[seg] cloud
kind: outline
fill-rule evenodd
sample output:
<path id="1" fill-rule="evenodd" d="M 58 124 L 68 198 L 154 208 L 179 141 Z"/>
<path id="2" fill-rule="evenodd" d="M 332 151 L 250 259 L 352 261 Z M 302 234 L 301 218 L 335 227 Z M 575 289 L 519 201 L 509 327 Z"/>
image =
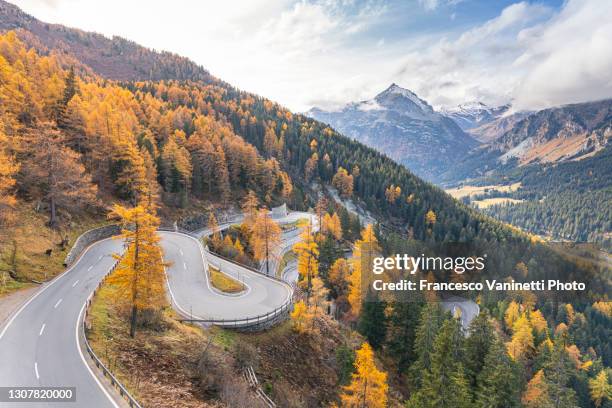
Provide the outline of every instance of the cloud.
<path id="1" fill-rule="evenodd" d="M 479 100 L 492 105 L 511 102 L 516 109 L 539 109 L 562 104 L 612 97 L 612 51 L 609 40 L 612 36 L 612 3 L 605 0 L 568 0 L 558 13 L 542 5 L 524 2 L 513 4 L 503 9 L 499 15 L 452 38 L 443 37 L 420 49 L 405 54 L 396 71 L 395 80 L 411 88 L 435 105 L 453 105 L 470 100 Z"/>
<path id="2" fill-rule="evenodd" d="M 524 47 L 523 53 L 514 61 L 513 68 L 525 71 L 525 75 L 520 79 L 514 92 L 514 105 L 518 108 L 538 108 L 612 97 L 612 49 L 609 42 L 612 37 L 612 3 L 605 0 L 596 0 L 588 2 L 573 0 L 568 2 L 561 12 L 549 21 L 537 27 L 519 33 L 518 40 Z"/>
<path id="3" fill-rule="evenodd" d="M 511 102 L 519 109 L 533 109 L 612 96 L 612 50 L 609 44 L 612 37 L 612 2 L 607 0 L 567 0 L 557 10 L 537 2 L 519 1 L 502 9 L 493 18 L 473 14 L 466 23 L 466 15 L 477 10 L 471 2 L 464 2 L 441 22 L 438 10 L 458 4 L 461 0 L 418 0 L 407 7 L 404 0 L 252 0 L 236 3 L 219 0 L 203 2 L 175 0 L 172 8 L 161 2 L 111 0 L 92 2 L 72 0 L 12 0 L 28 12 L 43 20 L 128 38 L 149 47 L 177 52 L 194 60 L 219 77 L 245 90 L 264 95 L 297 111 L 304 111 L 315 105 L 330 109 L 351 101 L 368 99 L 394 82 L 411 89 L 436 107 L 478 100 L 493 105 Z M 455 21 L 450 17 L 456 11 Z"/>

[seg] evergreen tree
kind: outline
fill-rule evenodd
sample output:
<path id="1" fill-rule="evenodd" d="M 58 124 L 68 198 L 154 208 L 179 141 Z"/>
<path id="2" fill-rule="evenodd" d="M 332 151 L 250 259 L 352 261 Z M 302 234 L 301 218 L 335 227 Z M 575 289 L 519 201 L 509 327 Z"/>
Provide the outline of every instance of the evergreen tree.
<path id="1" fill-rule="evenodd" d="M 483 408 L 511 408 L 520 406 L 520 383 L 518 375 L 518 368 L 508 355 L 504 344 L 497 336 L 494 332 L 492 332 L 487 353 L 484 358 L 484 365 L 478 375 L 477 380 L 476 393 L 475 397 L 476 407 Z M 467 364 L 473 356 L 470 349 L 475 343 L 469 344 L 469 338 L 466 355 Z"/>
<path id="2" fill-rule="evenodd" d="M 486 311 L 482 311 L 470 324 L 469 335 L 466 340 L 466 371 L 471 387 L 475 387 L 477 378 L 484 366 L 485 362 L 485 357 L 488 355 L 489 349 L 494 338 L 494 330 L 489 320 L 489 316 Z"/>
<path id="3" fill-rule="evenodd" d="M 431 355 L 435 339 L 439 329 L 443 322 L 445 317 L 443 310 L 437 302 L 426 303 L 421 311 L 421 315 L 419 324 L 417 328 L 414 345 L 415 350 L 416 361 L 410 368 L 411 375 L 417 387 L 421 384 L 423 373 L 431 368 Z"/>
<path id="4" fill-rule="evenodd" d="M 358 331 L 363 334 L 374 349 L 379 349 L 382 345 L 385 339 L 387 330 L 386 323 L 386 314 L 385 316 L 386 303 L 376 298 L 372 294 L 367 296 L 362 306 L 358 326 Z"/>
<path id="5" fill-rule="evenodd" d="M 421 314 L 422 302 L 417 300 L 402 299 L 404 300 L 395 300 L 389 320 L 388 335 L 387 345 L 389 353 L 397 363 L 399 373 L 404 372 L 415 359 L 415 340 Z"/>
<path id="6" fill-rule="evenodd" d="M 463 363 L 463 336 L 460 322 L 453 318 L 444 321 L 434 342 L 431 358 L 431 368 L 423 373 L 423 382 L 421 388 L 411 398 L 411 405 L 425 408 L 471 408 L 471 401 L 468 382 L 465 375 Z"/>

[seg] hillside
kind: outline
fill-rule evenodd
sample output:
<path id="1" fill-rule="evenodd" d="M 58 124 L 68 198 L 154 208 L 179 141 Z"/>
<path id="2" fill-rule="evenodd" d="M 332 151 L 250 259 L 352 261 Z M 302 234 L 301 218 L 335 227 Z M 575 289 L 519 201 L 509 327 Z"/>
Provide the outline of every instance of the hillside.
<path id="1" fill-rule="evenodd" d="M 157 52 L 120 37 L 108 38 L 102 35 L 54 24 L 44 23 L 29 15 L 17 7 L 3 0 L 0 0 L 0 32 L 12 30 L 21 30 L 20 37 L 30 46 L 45 54 L 51 52 L 61 55 L 68 55 L 74 57 L 77 61 L 105 78 L 130 81 L 139 80 L 162 80 L 166 79 L 210 81 L 216 80 L 205 69 L 186 58 L 167 52 Z"/>
<path id="2" fill-rule="evenodd" d="M 40 385 L 66 367 L 67 383 L 79 382 L 106 403 L 101 391 L 87 374 L 79 344 L 63 341 L 81 325 L 98 356 L 145 406 L 259 406 L 255 390 L 285 407 L 348 406 L 442 408 L 471 407 L 549 407 L 555 398 L 569 407 L 595 408 L 597 401 L 588 390 L 593 381 L 606 392 L 612 354 L 610 309 L 608 300 L 609 270 L 586 256 L 556 251 L 539 239 L 475 211 L 419 177 L 389 157 L 312 118 L 293 113 L 278 104 L 208 77 L 204 70 L 182 58 L 90 34 L 92 42 L 71 40 L 75 31 L 57 25 L 49 28 L 3 2 L 2 27 L 30 24 L 0 35 L 0 256 L 0 292 L 11 291 L 46 272 L 59 273 L 59 254 L 43 252 L 61 236 L 64 247 L 82 230 L 107 217 L 122 224 L 125 241 L 101 240 L 89 248 L 67 275 L 28 306 L 1 342 L 2 362 L 0 379 L 24 378 Z M 526 290 L 460 291 L 461 300 L 448 302 L 443 291 L 405 297 L 403 292 L 374 294 L 363 290 L 372 256 L 392 257 L 396 254 L 456 255 L 457 247 L 466 267 L 476 254 L 484 254 L 488 268 L 477 278 L 586 280 L 590 286 L 582 303 L 573 291 L 546 293 Z M 296 253 L 296 288 L 227 261 L 217 261 L 218 270 L 249 286 L 243 295 L 224 298 L 208 285 L 212 257 L 193 235 L 159 231 L 159 225 L 194 225 L 204 219 L 212 236 L 197 237 L 230 257 L 269 261 L 269 246 L 281 246 L 281 228 L 269 215 L 268 208 L 284 203 L 294 209 L 315 210 L 321 221 L 316 233 L 311 223 L 288 231 L 300 232 Z M 451 121 L 409 91 L 393 86 L 372 101 L 356 104 L 352 110 L 382 112 L 384 118 L 407 120 L 431 126 L 422 136 L 437 148 L 439 165 L 450 146 L 467 149 L 478 144 Z M 25 255 L 37 269 L 31 276 L 11 274 L 12 241 L 25 232 L 35 242 Z M 244 212 L 243 223 L 221 232 L 215 213 Z M 431 271 L 427 280 L 461 282 L 466 275 L 454 269 Z M 348 204 L 368 210 L 378 222 L 364 226 L 347 209 Z M 605 183 L 606 174 L 594 174 L 584 185 Z M 192 306 L 207 296 L 216 300 L 196 311 Z M 555 184 L 564 175 L 551 171 L 547 183 Z M 114 54 L 108 47 L 116 41 L 122 51 Z M 263 333 L 236 333 L 236 326 Z M 537 183 L 542 174 L 524 175 Z M 269 328 L 286 314 L 291 319 Z M 470 314 L 460 307 L 452 304 L 470 304 Z M 172 289 L 173 282 L 181 282 L 182 292 Z M 125 249 L 125 257 L 110 256 Z"/>
<path id="3" fill-rule="evenodd" d="M 360 102 L 350 103 L 338 111 L 326 111 L 316 108 L 311 109 L 307 115 L 328 124 L 343 134 L 380 151 L 425 179 L 435 181 L 440 173 L 444 172 L 451 162 L 457 161 L 464 157 L 470 149 L 479 143 L 463 131 L 452 119 L 436 111 L 426 102 L 410 91 L 394 84 L 370 100 Z"/>

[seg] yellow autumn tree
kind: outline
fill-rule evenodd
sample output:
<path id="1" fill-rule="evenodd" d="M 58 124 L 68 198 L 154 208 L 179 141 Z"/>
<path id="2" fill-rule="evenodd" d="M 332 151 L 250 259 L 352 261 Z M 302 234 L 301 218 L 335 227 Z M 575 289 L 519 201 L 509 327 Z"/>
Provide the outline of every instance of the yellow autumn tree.
<path id="1" fill-rule="evenodd" d="M 269 262 L 274 255 L 274 249 L 277 248 L 280 242 L 281 234 L 281 229 L 277 223 L 270 217 L 266 209 L 262 209 L 257 214 L 253 227 L 251 238 L 251 246 L 253 249 L 255 259 L 259 261 L 265 261 L 266 267 L 266 273 L 270 276 Z"/>
<path id="2" fill-rule="evenodd" d="M 352 376 L 352 380 L 350 384 L 344 388 L 343 394 L 341 396 L 342 406 L 349 408 L 359 408 L 363 407 L 374 408 L 381 408 L 387 406 L 388 394 L 387 374 L 377 368 L 375 364 L 373 351 L 369 343 L 364 342 L 360 349 L 356 350 L 355 368 L 355 372 Z"/>
<path id="3" fill-rule="evenodd" d="M 259 202 L 258 198 L 256 194 L 253 190 L 249 190 L 248 194 L 246 195 L 242 204 L 243 217 L 244 217 L 242 225 L 244 226 L 249 235 L 257 217 Z"/>
<path id="4" fill-rule="evenodd" d="M 538 334 L 541 334 L 545 332 L 548 328 L 547 322 L 540 310 L 535 310 L 530 313 L 529 319 L 533 328 L 535 329 Z"/>
<path id="5" fill-rule="evenodd" d="M 160 220 L 141 206 L 129 208 L 118 205 L 114 205 L 109 217 L 118 219 L 123 228 L 119 238 L 123 239 L 128 249 L 121 255 L 114 255 L 118 260 L 118 266 L 108 279 L 108 283 L 117 287 L 120 293 L 124 295 L 131 310 L 130 325 L 130 337 L 135 336 L 139 312 L 146 310 L 155 310 L 164 306 L 166 302 L 165 293 L 165 275 L 161 249 L 159 245 L 159 237 L 156 232 Z"/>
<path id="6" fill-rule="evenodd" d="M 589 380 L 589 385 L 590 395 L 596 407 L 600 407 L 605 400 L 612 400 L 612 387 L 609 381 L 607 373 L 605 369 L 602 369 L 595 378 Z"/>
<path id="7" fill-rule="evenodd" d="M 298 271 L 306 287 L 306 304 L 309 305 L 310 296 L 312 291 L 312 281 L 318 274 L 318 262 L 319 250 L 313 234 L 312 223 L 307 223 L 300 234 L 301 240 L 292 247 L 297 256 Z"/>
<path id="8" fill-rule="evenodd" d="M 520 308 L 518 303 L 513 300 L 508 306 L 505 313 L 504 317 L 504 321 L 508 329 L 512 329 L 514 325 L 514 324 L 518 319 L 520 315 Z"/>
<path id="9" fill-rule="evenodd" d="M 352 196 L 354 183 L 353 176 L 349 174 L 347 170 L 340 166 L 337 171 L 332 180 L 333 186 L 337 188 L 341 196 L 345 198 Z"/>
<path id="10" fill-rule="evenodd" d="M 361 239 L 355 242 L 355 248 L 352 261 L 353 270 L 348 279 L 349 292 L 348 299 L 352 311 L 355 316 L 359 315 L 364 294 L 368 287 L 361 287 L 364 280 L 369 280 L 372 271 L 373 259 L 379 254 L 380 250 L 377 239 L 374 232 L 373 226 L 370 224 L 365 227 L 361 233 Z"/>
<path id="11" fill-rule="evenodd" d="M 426 224 L 433 225 L 436 223 L 437 219 L 437 217 L 434 211 L 433 210 L 430 210 L 426 213 L 425 218 Z"/>
<path id="12" fill-rule="evenodd" d="M 338 215 L 339 214 L 335 213 L 331 215 L 327 212 L 323 217 L 322 228 L 322 232 L 333 237 L 337 240 L 342 239 L 342 229 L 340 220 Z"/>
<path id="13" fill-rule="evenodd" d="M 385 196 L 388 202 L 392 204 L 394 204 L 401 194 L 401 188 L 392 184 L 385 190 Z"/>
<path id="14" fill-rule="evenodd" d="M 344 258 L 338 258 L 333 264 L 330 269 L 328 278 L 330 285 L 332 289 L 335 293 L 337 298 L 338 297 L 346 296 L 347 288 L 347 280 L 350 274 L 350 265 L 348 261 Z"/>
<path id="15" fill-rule="evenodd" d="M 308 328 L 311 317 L 309 313 L 306 305 L 304 301 L 300 301 L 294 304 L 294 308 L 291 314 L 292 325 L 294 330 L 299 333 L 304 333 Z"/>
<path id="16" fill-rule="evenodd" d="M 539 370 L 528 383 L 526 390 L 523 395 L 521 401 L 526 408 L 552 408 L 553 406 L 549 392 L 549 388 L 543 371 Z"/>
<path id="17" fill-rule="evenodd" d="M 534 347 L 534 341 L 531 324 L 524 313 L 516 321 L 513 326 L 513 334 L 511 340 L 507 345 L 508 354 L 515 360 L 519 360 L 530 357 L 532 355 Z"/>
<path id="18" fill-rule="evenodd" d="M 8 151 L 8 140 L 3 131 L 3 124 L 0 120 L 0 225 L 8 221 L 10 211 L 16 203 L 15 198 L 12 193 L 16 182 L 14 176 L 17 172 L 19 167 Z"/>
<path id="19" fill-rule="evenodd" d="M 207 226 L 211 234 L 211 242 L 214 250 L 219 250 L 222 240 L 218 223 L 216 218 L 212 210 L 209 216 Z"/>

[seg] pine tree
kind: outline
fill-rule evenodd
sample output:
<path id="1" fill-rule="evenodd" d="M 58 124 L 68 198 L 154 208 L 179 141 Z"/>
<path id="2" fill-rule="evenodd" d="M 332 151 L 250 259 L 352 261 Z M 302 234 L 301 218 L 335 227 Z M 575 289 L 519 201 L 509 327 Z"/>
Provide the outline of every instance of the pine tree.
<path id="1" fill-rule="evenodd" d="M 162 254 L 156 229 L 159 225 L 159 219 L 150 213 L 143 207 L 126 208 L 119 205 L 114 205 L 109 217 L 118 218 L 123 228 L 120 237 L 126 241 L 127 249 L 123 255 L 115 255 L 119 262 L 118 267 L 108 279 L 108 283 L 118 286 L 121 293 L 125 294 L 131 311 L 130 326 L 130 336 L 135 337 L 137 322 L 139 312 L 146 309 L 155 310 L 165 305 L 165 274 L 161 256 Z"/>
<path id="2" fill-rule="evenodd" d="M 570 378 L 574 369 L 573 365 L 561 340 L 555 341 L 554 346 L 550 360 L 545 366 L 544 370 L 548 384 L 549 393 L 552 403 L 555 408 L 574 408 L 576 405 L 575 391 L 569 387 Z"/>
<path id="3" fill-rule="evenodd" d="M 369 295 L 362 304 L 358 325 L 358 331 L 367 339 L 369 344 L 375 349 L 381 348 L 385 339 L 387 330 L 385 310 L 386 308 L 386 303 L 374 297 L 374 295 Z"/>
<path id="4" fill-rule="evenodd" d="M 468 381 L 465 376 L 463 362 L 463 336 L 461 332 L 461 326 L 458 320 L 453 318 L 444 321 L 434 342 L 431 357 L 431 368 L 424 372 L 422 385 L 418 392 L 411 398 L 411 404 L 425 408 L 469 408 L 471 404 Z"/>
<path id="5" fill-rule="evenodd" d="M 352 376 L 351 384 L 345 387 L 341 399 L 343 407 L 352 408 L 381 408 L 387 406 L 388 392 L 387 377 L 386 373 L 377 369 L 374 360 L 374 354 L 369 344 L 366 341 L 356 353 L 355 366 L 356 369 Z"/>
<path id="6" fill-rule="evenodd" d="M 394 302 L 389 320 L 388 335 L 387 345 L 389 353 L 397 363 L 399 373 L 405 372 L 416 359 L 415 350 L 415 341 L 417 329 L 419 324 L 421 308 L 423 307 L 423 302 L 416 299 L 405 299 Z"/>
<path id="7" fill-rule="evenodd" d="M 414 380 L 417 387 L 420 386 L 423 377 L 423 373 L 431 369 L 432 351 L 436 336 L 444 320 L 445 316 L 443 311 L 438 302 L 431 302 L 425 304 L 421 311 L 420 321 L 416 331 L 414 346 L 415 350 L 416 361 L 410 368 L 411 376 Z"/>
<path id="8" fill-rule="evenodd" d="M 489 320 L 489 316 L 487 312 L 483 311 L 471 322 L 469 330 L 469 335 L 466 340 L 466 361 L 465 365 L 466 371 L 471 387 L 476 386 L 476 380 L 484 366 L 486 357 L 489 351 L 491 344 L 494 339 L 494 330 Z"/>
<path id="9" fill-rule="evenodd" d="M 509 357 L 503 343 L 495 333 L 491 333 L 490 345 L 484 359 L 484 364 L 481 371 L 478 373 L 475 399 L 476 407 L 483 408 L 511 408 L 520 406 L 520 381 L 518 375 L 518 369 L 515 364 Z M 469 362 L 472 354 L 469 350 L 470 346 L 468 343 L 468 351 L 466 355 L 466 362 Z"/>

